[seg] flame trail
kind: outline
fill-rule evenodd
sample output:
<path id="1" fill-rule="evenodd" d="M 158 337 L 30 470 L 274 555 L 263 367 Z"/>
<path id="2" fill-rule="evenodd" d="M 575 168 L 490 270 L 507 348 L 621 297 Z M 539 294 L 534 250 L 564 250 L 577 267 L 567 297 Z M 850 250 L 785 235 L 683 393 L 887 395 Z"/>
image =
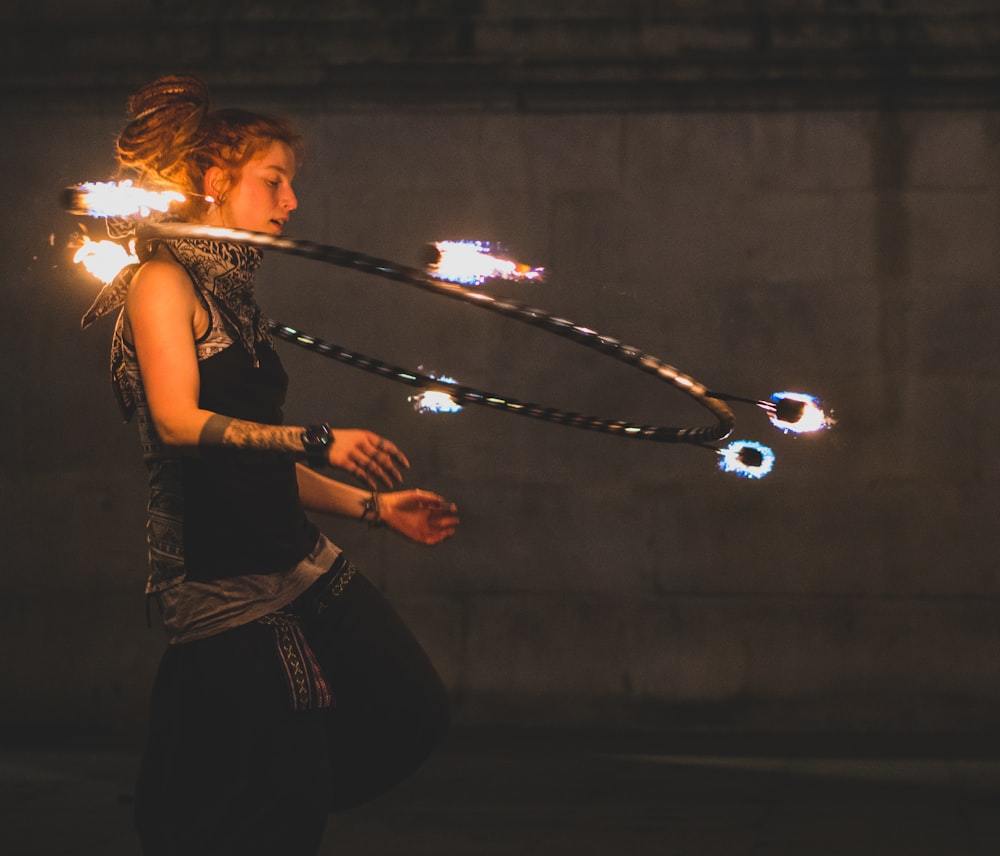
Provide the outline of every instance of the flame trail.
<path id="1" fill-rule="evenodd" d="M 428 272 L 439 279 L 469 285 L 480 285 L 490 279 L 537 281 L 543 277 L 544 270 L 517 262 L 501 254 L 502 250 L 489 242 L 477 241 L 439 241 L 430 246 L 437 252 L 428 265 Z"/>
<path id="2" fill-rule="evenodd" d="M 119 182 L 100 182 L 82 183 L 64 190 L 64 207 L 72 213 L 98 218 L 123 217 L 148 217 L 152 211 L 166 212 L 171 204 L 185 202 L 187 197 L 176 191 L 152 191 L 134 185 L 130 179 Z"/>

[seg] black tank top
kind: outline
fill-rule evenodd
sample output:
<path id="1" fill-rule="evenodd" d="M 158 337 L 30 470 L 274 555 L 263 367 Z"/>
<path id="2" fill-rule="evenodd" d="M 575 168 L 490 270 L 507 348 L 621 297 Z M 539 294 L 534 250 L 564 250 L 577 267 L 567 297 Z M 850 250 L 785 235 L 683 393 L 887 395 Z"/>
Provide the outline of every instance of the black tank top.
<path id="1" fill-rule="evenodd" d="M 299 500 L 295 464 L 288 455 L 278 452 L 215 447 L 202 450 L 199 456 L 181 458 L 184 560 L 187 579 L 206 581 L 241 575 L 285 571 L 303 559 L 315 545 L 320 531 L 306 516 Z M 288 379 L 276 352 L 264 342 L 257 345 L 257 366 L 237 340 L 224 349 L 200 362 L 200 407 L 223 415 L 265 424 L 281 424 Z"/>

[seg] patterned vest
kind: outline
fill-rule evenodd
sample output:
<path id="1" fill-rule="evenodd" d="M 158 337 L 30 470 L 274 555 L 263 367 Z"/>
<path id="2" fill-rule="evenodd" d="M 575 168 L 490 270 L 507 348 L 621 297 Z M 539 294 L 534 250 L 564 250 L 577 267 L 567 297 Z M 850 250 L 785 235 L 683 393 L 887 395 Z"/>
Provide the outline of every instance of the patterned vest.
<path id="1" fill-rule="evenodd" d="M 320 530 L 306 517 L 299 501 L 294 462 L 283 453 L 222 447 L 200 449 L 197 455 L 179 455 L 163 446 L 151 418 L 134 349 L 124 336 L 124 311 L 117 320 L 112 351 L 120 357 L 116 383 L 135 410 L 149 482 L 147 532 L 150 572 L 146 590 L 151 595 L 186 580 L 211 581 L 247 574 L 269 574 L 289 570 L 315 547 Z M 188 253 L 175 253 L 195 282 L 198 297 L 209 313 L 208 332 L 196 342 L 200 379 L 199 407 L 231 417 L 267 424 L 281 424 L 288 378 L 269 340 L 256 334 L 255 319 L 232 311 L 232 301 L 219 299 L 218 282 L 206 278 L 204 265 L 190 264 Z"/>

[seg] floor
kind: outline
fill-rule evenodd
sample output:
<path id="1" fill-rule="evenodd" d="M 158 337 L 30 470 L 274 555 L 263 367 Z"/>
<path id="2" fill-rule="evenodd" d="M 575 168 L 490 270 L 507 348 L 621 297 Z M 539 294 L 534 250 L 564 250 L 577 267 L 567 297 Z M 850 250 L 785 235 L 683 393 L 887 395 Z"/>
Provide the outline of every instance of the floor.
<path id="1" fill-rule="evenodd" d="M 766 737 L 745 738 L 677 737 L 577 733 L 457 731 L 415 777 L 381 800 L 331 820 L 321 853 L 330 856 L 539 854 L 653 856 L 864 856 L 874 854 L 917 856 L 993 856 L 1000 853 L 1000 750 L 981 741 Z M 0 748 L 0 854 L 7 856 L 138 856 L 138 846 L 131 828 L 131 782 L 137 761 L 133 753 L 114 750 Z"/>

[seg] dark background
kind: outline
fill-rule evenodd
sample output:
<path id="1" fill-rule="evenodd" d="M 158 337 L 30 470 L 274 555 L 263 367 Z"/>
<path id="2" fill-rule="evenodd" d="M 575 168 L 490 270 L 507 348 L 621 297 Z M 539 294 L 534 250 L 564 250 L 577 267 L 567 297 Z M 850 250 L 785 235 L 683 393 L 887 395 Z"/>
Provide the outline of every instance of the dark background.
<path id="1" fill-rule="evenodd" d="M 139 732 L 163 634 L 145 626 L 144 479 L 134 426 L 120 423 L 106 374 L 110 321 L 79 331 L 96 285 L 70 261 L 82 222 L 59 209 L 62 187 L 113 177 L 113 145 L 128 93 L 162 72 L 195 71 L 211 84 L 216 103 L 287 114 L 301 126 L 307 145 L 290 234 L 416 264 L 423 243 L 446 238 L 499 239 L 521 259 L 549 271 L 546 283 L 495 288 L 638 346 L 715 388 L 757 398 L 785 388 L 821 395 L 839 421 L 822 437 L 782 437 L 755 408 L 737 409 L 737 436 L 769 442 L 778 453 L 774 474 L 758 483 L 720 474 L 709 451 L 616 439 L 471 407 L 456 416 L 418 416 L 407 402 L 408 389 L 281 345 L 293 382 L 288 419 L 369 427 L 395 440 L 414 462 L 409 484 L 440 491 L 462 506 L 461 535 L 433 550 L 333 519 L 321 525 L 394 601 L 441 668 L 461 725 L 548 726 L 711 732 L 995 733 L 1000 705 L 997 449 L 1000 180 L 1000 14 L 997 2 L 753 2 L 264 2 L 34 2 L 7 3 L 0 15 L 3 199 L 0 266 L 2 417 L 0 421 L 0 725 L 10 738 L 84 734 L 129 739 Z M 351 348 L 520 398 L 641 422 L 702 425 L 709 417 L 678 393 L 626 367 L 532 328 L 373 277 L 272 253 L 259 278 L 258 297 L 269 315 Z"/>

